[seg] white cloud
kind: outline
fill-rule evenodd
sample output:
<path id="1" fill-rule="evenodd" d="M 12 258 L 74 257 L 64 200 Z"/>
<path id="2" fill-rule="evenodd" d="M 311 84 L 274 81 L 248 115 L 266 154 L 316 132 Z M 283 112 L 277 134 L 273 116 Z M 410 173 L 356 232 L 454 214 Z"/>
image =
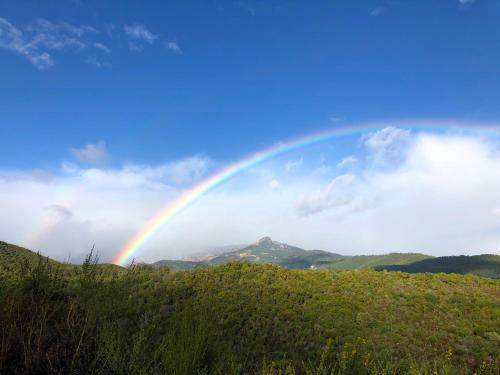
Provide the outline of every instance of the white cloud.
<path id="1" fill-rule="evenodd" d="M 70 222 L 73 215 L 71 211 L 62 205 L 56 204 L 52 204 L 40 210 L 40 213 L 36 229 L 28 233 L 28 235 L 24 240 L 26 245 L 38 250 L 37 246 L 47 240 L 47 237 L 50 233 L 55 231 L 58 227 Z"/>
<path id="2" fill-rule="evenodd" d="M 178 54 L 182 54 L 182 51 L 180 47 L 177 42 L 173 41 L 169 41 L 165 43 L 165 47 L 172 52 Z"/>
<path id="3" fill-rule="evenodd" d="M 98 31 L 89 25 L 75 25 L 64 22 L 54 23 L 44 19 L 38 19 L 35 23 L 19 28 L 15 26 L 4 18 L 0 18 L 0 48 L 7 49 L 23 56 L 41 71 L 54 65 L 53 52 L 72 51 L 80 51 L 86 49 L 89 44 L 85 37 L 90 34 L 96 33 Z"/>
<path id="4" fill-rule="evenodd" d="M 313 169 L 312 171 L 312 175 L 319 176 L 327 176 L 331 175 L 334 171 L 335 170 L 331 166 L 326 164 L 327 159 L 325 154 L 323 151 L 320 155 L 319 160 L 319 166 Z"/>
<path id="5" fill-rule="evenodd" d="M 379 253 L 390 251 L 417 251 L 439 255 L 491 253 L 499 253 L 500 234 L 498 230 L 500 178 L 500 154 L 498 145 L 489 141 L 472 137 L 420 133 L 412 136 L 401 150 L 402 156 L 391 168 L 380 169 L 374 164 L 363 165 L 359 176 L 341 189 L 333 189 L 332 183 L 324 185 L 317 184 L 302 186 L 299 190 L 306 191 L 296 207 L 304 219 L 294 222 L 287 217 L 288 233 L 283 234 L 285 238 L 294 237 L 293 228 L 307 234 L 306 246 L 336 250 L 340 252 Z M 297 238 L 299 244 L 302 238 Z"/>
<path id="6" fill-rule="evenodd" d="M 93 45 L 95 48 L 107 53 L 109 53 L 112 51 L 107 46 L 103 44 L 98 42 L 94 42 Z"/>
<path id="7" fill-rule="evenodd" d="M 353 200 L 354 196 L 352 189 L 352 185 L 356 178 L 354 175 L 346 174 L 335 177 L 323 190 L 303 195 L 299 202 L 297 204 L 297 209 L 301 215 L 308 215 L 321 212 L 329 208 L 343 206 L 349 203 Z"/>
<path id="8" fill-rule="evenodd" d="M 70 253 L 75 261 L 80 261 L 90 248 L 95 243 L 103 261 L 110 261 L 132 233 L 140 228 L 163 206 L 200 178 L 212 164 L 208 158 L 195 155 L 184 159 L 175 160 L 163 165 L 153 166 L 127 165 L 117 169 L 82 168 L 68 163 L 64 163 L 58 176 L 50 178 L 39 178 L 40 173 L 12 173 L 0 172 L 0 203 L 3 213 L 0 218 L 0 239 L 24 245 L 40 251 L 64 261 Z M 95 163 L 103 149 L 94 145 L 88 145 L 81 149 L 84 160 Z M 155 246 L 155 253 L 165 251 L 162 244 L 163 250 Z M 11 221 L 7 216 L 15 214 Z"/>
<path id="9" fill-rule="evenodd" d="M 80 148 L 74 148 L 70 149 L 72 156 L 79 162 L 95 166 L 102 166 L 108 164 L 110 160 L 110 158 L 106 148 L 105 142 L 101 141 L 94 144 L 88 144 Z"/>
<path id="10" fill-rule="evenodd" d="M 357 163 L 357 158 L 351 155 L 352 156 L 348 156 L 343 159 L 337 164 L 337 168 L 341 169 L 346 167 L 355 163 Z"/>
<path id="11" fill-rule="evenodd" d="M 285 164 L 285 170 L 288 172 L 301 167 L 303 163 L 303 159 L 302 157 L 299 159 L 294 161 L 290 161 Z"/>
<path id="12" fill-rule="evenodd" d="M 6 49 L 13 51 L 27 58 L 35 66 L 40 69 L 45 69 L 53 65 L 54 63 L 49 53 L 43 51 L 39 51 L 27 38 L 20 29 L 17 28 L 5 19 L 0 17 L 0 47 Z"/>
<path id="13" fill-rule="evenodd" d="M 190 157 L 181 159 L 156 167 L 140 165 L 129 165 L 124 167 L 125 171 L 130 171 L 134 173 L 140 173 L 149 178 L 161 180 L 169 184 L 176 185 L 182 185 L 191 184 L 200 179 L 204 175 L 213 164 L 211 160 L 207 157 L 196 155 Z"/>
<path id="14" fill-rule="evenodd" d="M 192 156 L 167 164 L 165 171 L 168 178 L 176 184 L 180 185 L 189 183 L 189 184 L 200 179 L 207 171 L 212 164 L 211 160 L 209 158 L 201 156 Z"/>
<path id="15" fill-rule="evenodd" d="M 278 180 L 274 179 L 270 182 L 269 186 L 271 190 L 276 190 L 280 188 L 281 186 L 281 185 Z"/>
<path id="16" fill-rule="evenodd" d="M 469 4 L 475 2 L 475 0 L 459 0 L 457 1 L 461 4 Z"/>
<path id="17" fill-rule="evenodd" d="M 363 140 L 365 146 L 369 152 L 373 161 L 377 163 L 383 163 L 387 161 L 394 162 L 394 159 L 401 155 L 402 152 L 405 148 L 410 140 L 410 131 L 408 130 L 389 126 L 377 131 L 363 136 L 362 141 Z"/>
<path id="18" fill-rule="evenodd" d="M 152 45 L 159 36 L 154 34 L 150 31 L 142 24 L 136 23 L 124 26 L 124 31 L 127 36 L 135 41 L 144 42 Z"/>
<path id="19" fill-rule="evenodd" d="M 95 242 L 104 260 L 109 261 L 130 234 L 158 209 L 158 204 L 164 204 L 170 195 L 168 186 L 144 175 L 123 170 L 107 171 L 96 169 L 80 169 L 71 174 L 64 174 L 50 181 L 42 181 L 30 179 L 5 180 L 0 175 L 0 186 L 3 193 L 0 200 L 4 214 L 17 216 L 11 219 L 3 215 L 0 219 L 0 237 L 4 240 L 25 245 L 37 250 L 41 250 L 53 257 L 63 260 L 71 253 L 75 261 L 79 261 Z M 30 213 L 23 220 L 21 212 Z"/>
<path id="20" fill-rule="evenodd" d="M 70 210 L 65 207 L 64 207 L 60 205 L 55 204 L 48 206 L 45 210 L 49 215 L 54 217 L 59 220 L 67 220 L 71 218 L 72 217 L 72 213 Z"/>
<path id="21" fill-rule="evenodd" d="M 323 164 L 316 168 L 312 171 L 312 175 L 317 176 L 328 176 L 333 174 L 335 169 L 325 164 Z"/>

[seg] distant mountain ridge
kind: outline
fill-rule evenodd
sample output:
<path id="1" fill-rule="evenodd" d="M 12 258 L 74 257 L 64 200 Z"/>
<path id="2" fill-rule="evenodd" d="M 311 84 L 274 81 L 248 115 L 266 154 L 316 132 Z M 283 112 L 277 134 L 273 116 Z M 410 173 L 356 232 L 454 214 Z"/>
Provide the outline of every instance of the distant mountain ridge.
<path id="1" fill-rule="evenodd" d="M 258 241 L 242 249 L 226 253 L 212 259 L 211 263 L 216 264 L 226 263 L 230 261 L 244 260 L 252 262 L 278 264 L 290 268 L 308 268 L 315 265 L 330 261 L 335 258 L 341 257 L 341 255 L 319 250 L 306 250 L 273 240 L 269 237 L 263 237 Z"/>
<path id="2" fill-rule="evenodd" d="M 428 272 L 433 273 L 447 273 L 472 274 L 492 278 L 500 278 L 500 255 L 455 256 L 435 257 L 417 253 L 393 253 L 382 255 L 345 256 L 320 250 L 306 250 L 264 237 L 258 241 L 242 248 L 217 255 L 212 255 L 201 261 L 189 260 L 162 260 L 149 265 L 156 267 L 168 266 L 171 271 L 189 270 L 197 268 L 218 265 L 230 262 L 241 261 L 256 263 L 267 263 L 279 265 L 286 268 L 348 270 L 372 268 L 378 271 L 398 271 L 412 273 Z M 39 255 L 28 249 L 0 241 L 0 270 L 10 270 L 26 261 L 32 264 L 39 260 Z M 123 268 L 115 265 L 107 264 L 99 264 L 100 268 L 119 273 Z M 59 264 L 64 267 L 70 267 L 79 266 L 59 262 L 49 259 L 49 262 Z M 43 260 L 48 258 L 42 256 Z"/>
<path id="3" fill-rule="evenodd" d="M 407 272 L 456 273 L 465 274 L 470 273 L 485 277 L 500 278 L 500 255 L 494 255 L 434 257 L 418 253 L 392 253 L 380 255 L 367 255 L 347 256 L 320 250 L 306 250 L 273 240 L 269 237 L 263 237 L 258 241 L 248 246 L 215 256 L 207 257 L 201 261 L 185 260 L 164 260 L 153 263 L 152 266 L 167 266 L 173 271 L 184 270 L 221 264 L 234 261 L 245 261 L 255 263 L 267 263 L 276 264 L 287 268 L 348 270 L 372 268 L 379 271 L 387 270 Z"/>
<path id="4" fill-rule="evenodd" d="M 259 263 L 265 263 L 276 264 L 288 268 L 304 269 L 308 268 L 317 269 L 336 269 L 340 270 L 353 269 L 368 268 L 380 265 L 384 265 L 405 264 L 429 258 L 432 258 L 427 255 L 415 253 L 394 253 L 383 255 L 348 256 L 321 250 L 305 250 L 298 247 L 272 240 L 270 237 L 264 237 L 256 242 L 240 249 L 221 254 L 217 256 L 211 256 L 206 258 L 198 257 L 201 261 L 196 261 L 191 258 L 187 260 L 164 260 L 153 263 L 152 266 L 167 266 L 173 270 L 178 270 L 189 269 L 227 263 L 233 261 L 245 261 Z"/>

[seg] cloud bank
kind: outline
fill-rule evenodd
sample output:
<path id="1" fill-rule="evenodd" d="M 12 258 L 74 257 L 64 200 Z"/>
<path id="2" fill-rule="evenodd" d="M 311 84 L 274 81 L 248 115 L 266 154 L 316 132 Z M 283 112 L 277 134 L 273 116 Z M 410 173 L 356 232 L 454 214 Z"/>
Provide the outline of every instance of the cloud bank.
<path id="1" fill-rule="evenodd" d="M 136 255 L 137 260 L 152 261 L 164 258 L 181 258 L 216 245 L 252 242 L 264 235 L 307 248 L 317 248 L 348 254 L 367 254 L 394 251 L 417 251 L 435 255 L 458 254 L 496 253 L 500 252 L 500 148 L 495 140 L 461 135 L 422 133 L 411 133 L 405 129 L 388 128 L 361 137 L 358 148 L 341 158 L 331 161 L 331 170 L 339 173 L 331 177 L 319 176 L 303 165 L 298 173 L 288 174 L 281 163 L 267 163 L 260 166 L 258 171 L 250 170 L 207 194 L 167 223 Z M 109 261 L 138 229 L 142 228 L 161 208 L 188 188 L 214 171 L 216 164 L 207 157 L 193 156 L 159 165 L 126 165 L 114 168 L 80 163 L 92 160 L 93 148 L 88 145 L 73 154 L 79 164 L 66 163 L 54 174 L 24 171 L 0 172 L 0 239 L 38 249 L 57 259 L 79 261 L 95 242 L 103 261 Z M 335 167 L 348 155 L 356 158 L 356 170 L 348 173 Z M 307 154 L 306 150 L 301 150 L 296 158 Z"/>

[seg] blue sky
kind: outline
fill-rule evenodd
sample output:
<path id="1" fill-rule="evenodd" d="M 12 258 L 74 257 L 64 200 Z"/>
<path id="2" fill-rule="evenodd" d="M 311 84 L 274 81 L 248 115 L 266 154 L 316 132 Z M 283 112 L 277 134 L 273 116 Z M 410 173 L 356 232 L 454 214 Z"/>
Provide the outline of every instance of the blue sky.
<path id="1" fill-rule="evenodd" d="M 499 115 L 500 57 L 498 46 L 500 34 L 500 2 L 480 0 L 461 3 L 457 0 L 433 1 L 320 1 L 316 2 L 290 1 L 110 2 L 94 1 L 4 1 L 0 2 L 0 17 L 27 35 L 25 41 L 43 31 L 36 23 L 41 19 L 57 25 L 65 22 L 72 27 L 91 27 L 80 39 L 85 47 L 65 46 L 58 50 L 40 46 L 39 51 L 50 54 L 53 65 L 40 70 L 24 56 L 8 48 L 0 48 L 0 79 L 3 89 L 0 93 L 0 137 L 6 141 L 0 151 L 2 167 L 55 167 L 70 147 L 104 140 L 117 163 L 129 160 L 157 163 L 195 153 L 202 153 L 221 160 L 231 159 L 276 141 L 327 127 L 341 126 L 330 119 L 352 122 L 407 118 L 458 118 L 471 121 L 496 121 Z M 151 42 L 131 38 L 123 28 L 140 24 L 156 38 Z M 94 42 L 102 44 L 109 52 L 93 47 Z M 142 50 L 130 51 L 131 40 Z M 176 43 L 178 52 L 168 48 L 168 43 Z M 30 35 L 25 29 L 31 26 L 34 30 Z"/>
<path id="2" fill-rule="evenodd" d="M 71 251 L 77 260 L 96 241 L 106 261 L 160 208 L 183 191 L 224 165 L 280 141 L 324 129 L 371 122 L 385 124 L 380 131 L 354 135 L 285 155 L 248 171 L 195 204 L 154 238 L 142 254 L 144 260 L 182 257 L 211 246 L 248 242 L 266 234 L 298 245 L 347 253 L 418 251 L 439 254 L 498 252 L 500 204 L 496 196 L 500 183 L 492 169 L 476 176 L 485 164 L 496 168 L 500 159 L 496 137 L 409 131 L 401 120 L 432 120 L 474 124 L 498 122 L 500 115 L 500 2 L 493 0 L 391 1 L 202 1 L 169 2 L 65 0 L 55 1 L 0 0 L 0 202 L 5 213 L 0 219 L 0 239 L 42 249 L 50 255 L 64 259 Z M 433 229 L 469 210 L 478 213 L 456 223 L 456 232 L 433 233 Z M 434 218 L 416 239 L 408 228 L 432 214 Z M 423 194 L 447 197 L 437 209 L 433 199 L 412 206 Z M 413 183 L 410 178 L 420 178 L 421 192 L 403 188 Z M 404 209 L 408 225 L 400 227 L 398 216 Z M 475 176 L 474 183 L 457 178 L 469 172 Z M 454 240 L 472 226 L 470 236 Z M 210 226 L 202 218 L 212 216 Z M 473 200 L 479 190 L 482 200 Z M 200 231 L 194 240 L 192 228 Z M 450 176 L 445 184 L 440 175 Z M 367 233 L 361 241 L 358 231 Z M 467 199 L 472 206 L 461 205 Z"/>

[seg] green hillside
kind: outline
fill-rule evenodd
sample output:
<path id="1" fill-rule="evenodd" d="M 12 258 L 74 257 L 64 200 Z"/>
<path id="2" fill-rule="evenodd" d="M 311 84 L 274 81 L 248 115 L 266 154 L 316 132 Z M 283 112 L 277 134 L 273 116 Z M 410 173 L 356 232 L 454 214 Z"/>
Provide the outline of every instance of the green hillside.
<path id="1" fill-rule="evenodd" d="M 205 262 L 197 261 L 172 260 L 163 260 L 149 264 L 154 267 L 168 267 L 171 271 L 190 270 L 197 268 L 207 267 L 209 264 Z"/>
<path id="2" fill-rule="evenodd" d="M 395 265 L 407 264 L 426 259 L 432 259 L 432 257 L 427 255 L 416 253 L 389 253 L 391 254 L 377 255 L 345 256 L 333 263 L 330 264 L 325 267 L 329 269 L 342 270 L 363 269 L 368 268 L 372 268 L 377 266 L 390 264 Z"/>
<path id="3" fill-rule="evenodd" d="M 79 268 L 81 265 L 70 264 L 66 263 L 61 263 L 50 258 L 44 256 L 25 248 L 4 242 L 0 240 L 0 270 L 10 271 L 18 268 L 26 263 L 32 266 L 38 263 L 42 259 L 53 265 L 57 265 L 63 269 Z M 107 263 L 100 263 L 95 266 L 105 272 L 118 271 L 124 269 L 118 265 Z"/>
<path id="4" fill-rule="evenodd" d="M 429 272 L 434 273 L 442 273 L 474 274 L 486 277 L 496 278 L 500 278 L 500 255 L 479 255 L 477 256 L 448 256 L 429 259 L 425 259 L 420 261 L 404 265 L 395 265 L 395 263 L 378 266 L 374 269 L 381 270 L 399 271 L 413 273 Z"/>
<path id="5" fill-rule="evenodd" d="M 458 275 L 413 274 L 367 270 L 342 271 L 324 270 L 292 270 L 272 265 L 238 262 L 183 272 L 172 273 L 162 267 L 137 266 L 115 272 L 116 268 L 99 267 L 91 257 L 83 266 L 66 268 L 38 257 L 25 272 L 18 267 L 0 270 L 0 373 L 11 374 L 75 373 L 96 374 L 227 374 L 296 375 L 455 374 L 497 375 L 500 369 L 500 280 Z M 9 258 L 14 264 L 27 254 L 21 248 L 10 248 L 23 254 Z"/>
<path id="6" fill-rule="evenodd" d="M 0 268 L 7 269 L 11 269 L 11 268 L 27 261 L 32 264 L 38 261 L 38 255 L 34 252 L 25 248 L 14 245 L 4 242 L 0 241 Z M 58 263 L 55 261 L 49 259 L 49 262 Z M 43 257 L 47 260 L 49 258 Z"/>

